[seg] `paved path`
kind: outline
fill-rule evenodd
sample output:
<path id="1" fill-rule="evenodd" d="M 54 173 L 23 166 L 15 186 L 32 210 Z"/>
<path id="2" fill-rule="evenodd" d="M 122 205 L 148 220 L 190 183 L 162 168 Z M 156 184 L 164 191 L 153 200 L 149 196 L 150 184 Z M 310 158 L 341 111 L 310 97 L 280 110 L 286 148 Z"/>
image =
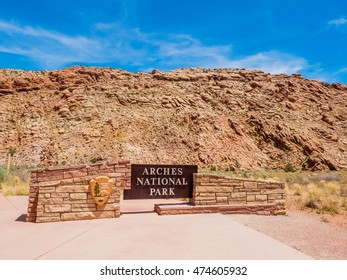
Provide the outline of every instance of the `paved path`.
<path id="1" fill-rule="evenodd" d="M 225 216 L 218 214 L 181 215 L 173 216 L 159 216 L 155 213 L 130 213 L 138 210 L 145 211 L 153 208 L 153 203 L 148 201 L 122 202 L 122 208 L 128 214 L 124 214 L 118 219 L 107 219 L 38 224 L 22 222 L 26 211 L 27 197 L 0 197 L 0 259 L 122 259 L 126 260 L 139 259 L 172 259 L 176 260 L 189 259 L 293 259 L 310 259 L 310 257 L 264 234 L 260 233 Z M 138 208 L 134 206 L 138 203 Z"/>

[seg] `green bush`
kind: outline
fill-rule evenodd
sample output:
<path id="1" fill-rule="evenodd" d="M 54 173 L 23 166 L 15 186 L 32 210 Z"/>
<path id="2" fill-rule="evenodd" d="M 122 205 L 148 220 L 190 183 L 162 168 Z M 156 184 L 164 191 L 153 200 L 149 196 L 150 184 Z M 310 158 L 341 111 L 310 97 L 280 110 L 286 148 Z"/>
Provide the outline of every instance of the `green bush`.
<path id="1" fill-rule="evenodd" d="M 93 157 L 90 161 L 92 164 L 96 164 L 95 163 L 103 161 L 103 158 L 99 156 L 97 157 Z"/>
<path id="2" fill-rule="evenodd" d="M 213 165 L 211 166 L 210 167 L 210 171 L 216 171 L 217 169 L 217 167 Z"/>
<path id="3" fill-rule="evenodd" d="M 7 172 L 4 168 L 0 167 L 0 183 L 5 181 L 7 178 L 8 177 Z"/>
<path id="4" fill-rule="evenodd" d="M 295 172 L 296 170 L 292 163 L 287 163 L 284 167 L 284 171 L 287 172 Z"/>

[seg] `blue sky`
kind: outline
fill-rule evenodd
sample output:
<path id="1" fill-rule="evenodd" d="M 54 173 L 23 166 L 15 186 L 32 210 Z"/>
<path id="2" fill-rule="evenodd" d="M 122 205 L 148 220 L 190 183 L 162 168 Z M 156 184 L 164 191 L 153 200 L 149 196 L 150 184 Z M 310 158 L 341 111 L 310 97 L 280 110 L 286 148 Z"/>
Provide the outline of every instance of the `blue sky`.
<path id="1" fill-rule="evenodd" d="M 96 1 L 38 0 L 0 0 L 0 67 L 36 70 L 59 69 L 73 65 L 87 65 L 119 68 L 129 71 L 149 71 L 153 69 L 168 70 L 187 67 L 220 68 L 218 67 L 256 69 L 272 73 L 302 73 L 305 77 L 330 82 L 339 82 L 347 84 L 347 0 L 314 0 L 291 1 L 271 0 L 190 0 L 100 0 Z"/>

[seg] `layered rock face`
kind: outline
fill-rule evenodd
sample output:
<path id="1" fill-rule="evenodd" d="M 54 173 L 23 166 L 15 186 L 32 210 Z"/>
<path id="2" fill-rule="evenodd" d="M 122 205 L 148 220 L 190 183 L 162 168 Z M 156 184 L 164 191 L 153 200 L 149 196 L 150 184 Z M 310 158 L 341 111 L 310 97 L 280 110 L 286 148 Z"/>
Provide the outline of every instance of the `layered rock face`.
<path id="1" fill-rule="evenodd" d="M 245 169 L 278 169 L 290 162 L 298 168 L 315 170 L 347 168 L 347 86 L 304 79 L 301 75 L 272 75 L 259 71 L 220 69 L 211 70 L 191 68 L 166 72 L 154 71 L 150 73 L 130 73 L 118 69 L 79 67 L 71 67 L 60 71 L 24 71 L 4 69 L 0 70 L 0 164 L 5 164 L 9 148 L 16 148 L 12 163 L 19 164 L 50 166 L 107 161 L 129 160 L 133 163 L 166 163 L 195 164 L 206 167 Z"/>

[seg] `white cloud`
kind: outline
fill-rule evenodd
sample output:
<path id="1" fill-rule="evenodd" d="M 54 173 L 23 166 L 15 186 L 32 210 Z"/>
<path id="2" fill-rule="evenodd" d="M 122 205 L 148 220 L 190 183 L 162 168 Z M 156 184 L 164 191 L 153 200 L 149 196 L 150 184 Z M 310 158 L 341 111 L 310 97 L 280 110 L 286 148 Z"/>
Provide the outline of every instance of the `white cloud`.
<path id="1" fill-rule="evenodd" d="M 251 55 L 241 59 L 235 60 L 230 62 L 228 67 L 240 68 L 257 69 L 274 74 L 278 74 L 282 73 L 291 74 L 300 71 L 308 66 L 307 62 L 304 58 L 298 57 L 294 55 L 281 52 L 277 51 L 270 51 L 266 52 L 261 52 L 254 55 Z"/>
<path id="2" fill-rule="evenodd" d="M 14 36 L 22 36 L 35 37 L 41 39 L 48 39 L 64 45 L 68 47 L 77 48 L 81 49 L 81 47 L 87 45 L 95 47 L 95 43 L 89 39 L 82 36 L 69 36 L 52 31 L 47 30 L 40 28 L 35 28 L 30 26 L 26 26 L 22 27 L 18 25 L 12 23 L 8 23 L 0 20 L 0 31 L 8 34 Z"/>
<path id="3" fill-rule="evenodd" d="M 335 19 L 328 22 L 329 25 L 333 25 L 338 26 L 343 25 L 347 23 L 347 19 L 342 17 L 341 18 Z"/>
<path id="4" fill-rule="evenodd" d="M 233 54 L 231 45 L 206 45 L 201 41 L 187 34 L 166 34 L 146 33 L 138 29 L 127 28 L 117 23 L 96 23 L 88 36 L 72 35 L 63 34 L 58 32 L 37 27 L 23 26 L 10 22 L 0 21 L 0 52 L 15 54 L 27 57 L 43 68 L 52 69 L 64 67 L 70 64 L 84 63 L 89 64 L 100 63 L 117 65 L 117 67 L 138 66 L 145 68 L 157 68 L 163 70 L 186 67 L 218 68 L 220 67 L 257 69 L 272 73 L 283 73 L 290 74 L 304 69 L 308 64 L 304 58 L 274 50 L 265 52 L 261 52 L 238 58 Z"/>
<path id="5" fill-rule="evenodd" d="M 11 23 L 0 21 L 0 51 L 2 52 L 16 54 L 28 57 L 34 61 L 42 67 L 49 68 L 53 68 L 62 67 L 71 62 L 85 62 L 89 59 L 95 57 L 95 53 L 100 47 L 100 42 L 91 39 L 83 36 L 70 36 L 53 31 L 29 26 L 22 26 Z"/>
<path id="6" fill-rule="evenodd" d="M 231 54 L 231 45 L 225 45 L 207 46 L 198 40 L 189 35 L 183 34 L 166 35 L 164 38 L 158 38 L 158 36 L 151 36 L 148 38 L 151 43 L 157 47 L 155 59 L 165 68 L 179 67 L 191 67 L 214 68 L 221 67 Z"/>

